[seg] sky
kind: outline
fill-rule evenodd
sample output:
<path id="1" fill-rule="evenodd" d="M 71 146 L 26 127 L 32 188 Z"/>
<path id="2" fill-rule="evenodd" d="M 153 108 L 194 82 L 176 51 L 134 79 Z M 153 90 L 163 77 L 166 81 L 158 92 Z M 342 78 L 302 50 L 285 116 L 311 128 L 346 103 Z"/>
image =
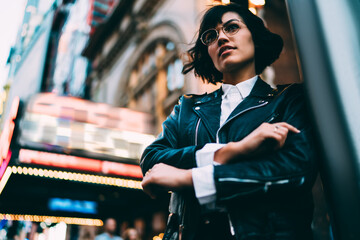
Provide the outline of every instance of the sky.
<path id="1" fill-rule="evenodd" d="M 6 61 L 9 55 L 10 48 L 15 42 L 17 33 L 22 21 L 25 5 L 28 0 L 0 0 L 0 91 L 5 82 L 7 78 L 8 72 L 8 66 L 6 66 Z"/>

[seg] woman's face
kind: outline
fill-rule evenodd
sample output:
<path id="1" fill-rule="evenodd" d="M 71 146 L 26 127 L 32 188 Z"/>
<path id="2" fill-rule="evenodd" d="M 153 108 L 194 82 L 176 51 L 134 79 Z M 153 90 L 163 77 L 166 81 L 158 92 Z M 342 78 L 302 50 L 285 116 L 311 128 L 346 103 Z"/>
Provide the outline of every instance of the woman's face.
<path id="1" fill-rule="evenodd" d="M 218 39 L 210 45 L 208 47 L 208 52 L 217 70 L 223 73 L 245 70 L 245 68 L 251 68 L 255 73 L 255 49 L 251 33 L 243 21 L 241 17 L 237 13 L 233 12 L 226 12 L 222 17 L 222 23 L 217 25 L 215 28 L 218 32 Z M 234 34 L 225 34 L 222 30 L 222 26 L 235 23 L 239 25 L 240 29 Z"/>

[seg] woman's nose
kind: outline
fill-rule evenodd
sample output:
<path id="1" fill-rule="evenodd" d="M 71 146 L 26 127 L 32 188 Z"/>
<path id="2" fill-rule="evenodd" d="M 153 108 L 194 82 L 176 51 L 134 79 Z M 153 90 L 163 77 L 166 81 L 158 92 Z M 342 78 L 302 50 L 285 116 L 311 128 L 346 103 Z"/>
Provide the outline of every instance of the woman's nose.
<path id="1" fill-rule="evenodd" d="M 220 46 L 229 41 L 229 40 L 226 34 L 221 30 L 219 30 L 218 41 L 218 45 Z"/>

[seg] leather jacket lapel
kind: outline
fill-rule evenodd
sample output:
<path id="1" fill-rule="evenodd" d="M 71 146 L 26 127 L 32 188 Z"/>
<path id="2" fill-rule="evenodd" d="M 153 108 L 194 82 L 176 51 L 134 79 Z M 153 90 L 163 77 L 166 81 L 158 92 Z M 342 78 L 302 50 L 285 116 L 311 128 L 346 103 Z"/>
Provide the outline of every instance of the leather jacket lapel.
<path id="1" fill-rule="evenodd" d="M 216 135 L 218 130 L 220 126 L 221 104 L 223 91 L 221 87 L 220 89 L 211 94 L 206 95 L 194 102 L 193 111 L 198 115 L 201 120 L 210 134 L 212 140 L 216 142 Z M 245 98 L 234 110 L 230 115 L 225 123 L 225 124 L 230 120 L 236 116 L 241 114 L 242 112 L 266 105 L 268 100 L 274 96 L 277 90 L 272 88 L 259 77 L 254 86 L 248 97 Z"/>
<path id="2" fill-rule="evenodd" d="M 230 120 L 243 112 L 245 112 L 254 108 L 260 107 L 267 104 L 268 100 L 274 96 L 276 91 L 277 90 L 273 89 L 259 77 L 250 93 L 233 111 L 228 118 L 224 124 L 225 124 Z"/>
<path id="3" fill-rule="evenodd" d="M 213 95 L 211 96 L 207 95 L 202 99 L 198 101 L 196 101 L 193 107 L 194 112 L 197 114 L 210 134 L 212 140 L 215 141 L 216 137 L 216 133 L 218 129 L 220 124 L 221 105 L 222 97 L 221 99 L 222 93 L 222 89 L 220 88 L 219 90 L 215 91 Z"/>

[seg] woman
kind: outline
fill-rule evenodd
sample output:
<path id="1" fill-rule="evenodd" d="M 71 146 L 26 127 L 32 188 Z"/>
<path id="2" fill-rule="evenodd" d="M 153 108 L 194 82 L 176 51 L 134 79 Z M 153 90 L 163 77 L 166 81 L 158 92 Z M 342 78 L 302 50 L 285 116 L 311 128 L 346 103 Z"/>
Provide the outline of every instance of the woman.
<path id="1" fill-rule="evenodd" d="M 305 111 L 302 87 L 296 84 L 272 88 L 259 78 L 259 74 L 277 59 L 282 49 L 283 43 L 280 37 L 266 29 L 261 19 L 254 15 L 247 9 L 234 4 L 215 6 L 208 10 L 203 17 L 195 46 L 189 50 L 191 61 L 183 67 L 184 74 L 194 69 L 195 74 L 208 83 L 223 83 L 221 88 L 210 94 L 183 96 L 163 125 L 163 132 L 156 141 L 146 148 L 141 159 L 141 167 L 145 174 L 142 185 L 145 192 L 155 198 L 160 191 L 167 190 L 173 191 L 170 206 L 170 216 L 164 239 L 307 239 L 312 239 L 311 228 L 313 206 L 312 201 L 311 188 L 317 172 L 309 123 Z"/>

